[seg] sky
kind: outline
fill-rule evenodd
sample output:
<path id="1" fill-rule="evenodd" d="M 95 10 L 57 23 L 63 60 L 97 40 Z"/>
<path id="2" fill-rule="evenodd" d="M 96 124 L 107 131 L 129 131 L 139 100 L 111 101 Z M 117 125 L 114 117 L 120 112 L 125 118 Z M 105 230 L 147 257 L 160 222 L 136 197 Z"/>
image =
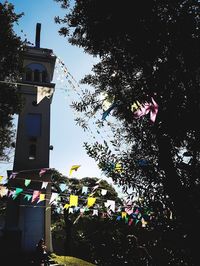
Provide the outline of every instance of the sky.
<path id="1" fill-rule="evenodd" d="M 74 120 L 75 118 L 74 112 L 70 106 L 71 102 L 77 97 L 76 92 L 71 89 L 63 73 L 57 64 L 54 74 L 54 78 L 52 82 L 56 84 L 51 107 L 51 120 L 50 145 L 53 145 L 53 149 L 50 153 L 50 168 L 54 168 L 63 174 L 67 176 L 72 165 L 81 165 L 81 167 L 71 175 L 78 178 L 87 177 L 92 177 L 105 178 L 98 167 L 95 161 L 87 155 L 85 150 L 83 147 L 83 141 L 89 141 L 95 138 L 96 134 L 94 127 L 89 134 L 76 124 Z M 9 2 L 14 4 L 16 13 L 24 12 L 24 16 L 19 21 L 19 25 L 16 25 L 14 29 L 17 35 L 20 35 L 23 39 L 27 38 L 27 40 L 34 44 L 35 42 L 35 31 L 37 23 L 41 23 L 41 28 L 40 47 L 52 49 L 55 55 L 63 61 L 71 75 L 72 75 L 77 82 L 87 74 L 91 72 L 91 68 L 97 61 L 97 59 L 85 53 L 81 48 L 73 46 L 67 42 L 67 39 L 58 34 L 59 25 L 55 24 L 54 17 L 58 15 L 62 17 L 65 13 L 65 10 L 61 9 L 59 4 L 52 0 L 10 0 Z M 12 162 L 9 164 L 1 165 L 0 174 L 8 169 L 12 169 Z M 67 92 L 61 89 L 67 89 Z M 109 178 L 109 184 L 111 181 Z"/>

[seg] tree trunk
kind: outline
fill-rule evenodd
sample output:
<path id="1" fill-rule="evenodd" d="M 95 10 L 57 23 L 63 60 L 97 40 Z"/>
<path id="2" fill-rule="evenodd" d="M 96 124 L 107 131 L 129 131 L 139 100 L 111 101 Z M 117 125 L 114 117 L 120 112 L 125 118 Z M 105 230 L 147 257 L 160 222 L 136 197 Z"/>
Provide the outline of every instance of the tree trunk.
<path id="1" fill-rule="evenodd" d="M 183 236 L 183 241 L 186 241 L 186 245 L 188 249 L 189 249 L 191 253 L 192 265 L 199 265 L 199 259 L 200 245 L 198 244 L 200 235 L 200 231 L 199 227 L 200 221 L 200 215 L 198 207 L 195 207 L 195 201 L 192 193 L 190 189 L 186 189 L 181 183 L 180 178 L 178 174 L 174 165 L 171 151 L 172 149 L 171 139 L 167 136 L 159 135 L 158 133 L 157 138 L 159 149 L 159 160 L 161 169 L 163 169 L 165 173 L 164 187 L 165 191 L 170 197 L 173 202 L 178 220 L 181 225 L 180 234 L 187 236 L 184 238 Z M 198 204 L 200 201 L 198 199 Z"/>

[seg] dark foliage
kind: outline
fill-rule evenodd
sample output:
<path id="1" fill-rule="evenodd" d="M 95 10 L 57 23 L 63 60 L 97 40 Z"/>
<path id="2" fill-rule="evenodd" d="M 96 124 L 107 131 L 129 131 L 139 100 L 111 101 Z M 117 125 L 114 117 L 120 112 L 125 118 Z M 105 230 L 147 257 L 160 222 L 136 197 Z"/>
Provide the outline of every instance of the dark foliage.
<path id="1" fill-rule="evenodd" d="M 172 229 L 173 233 L 169 233 L 171 244 L 164 243 L 160 250 L 160 254 L 175 242 L 177 243 L 175 259 L 171 253 L 161 265 L 198 265 L 199 246 L 197 244 L 200 235 L 200 231 L 197 226 L 200 222 L 200 178 L 200 127 L 198 121 L 200 113 L 200 89 L 199 40 L 200 4 L 198 0 L 183 0 L 163 1 L 159 0 L 141 1 L 127 1 L 83 0 L 74 2 L 72 9 L 68 9 L 65 17 L 61 19 L 57 18 L 57 22 L 63 24 L 60 33 L 68 37 L 70 43 L 84 48 L 86 52 L 99 57 L 99 63 L 93 67 L 93 75 L 86 76 L 82 82 L 91 85 L 95 92 L 83 91 L 83 101 L 79 103 L 72 103 L 75 110 L 93 115 L 103 111 L 103 102 L 98 98 L 103 92 L 105 99 L 119 104 L 112 113 L 112 118 L 119 123 L 106 123 L 112 126 L 113 133 L 112 148 L 105 141 L 103 145 L 97 142 L 93 145 L 85 144 L 88 154 L 96 159 L 102 169 L 126 190 L 130 187 L 135 188 L 146 201 L 150 201 L 156 196 L 164 204 L 171 204 L 176 217 L 176 224 L 161 225 L 163 238 L 169 225 Z M 155 123 L 151 123 L 148 114 L 135 120 L 131 107 L 137 100 L 141 103 L 150 101 L 153 96 L 159 107 Z M 108 162 L 116 163 L 118 160 L 123 164 L 123 172 L 119 173 L 110 170 Z M 104 126 L 105 121 L 97 121 L 97 126 Z M 147 166 L 137 163 L 142 160 L 147 160 Z M 177 233 L 181 240 L 176 242 Z M 180 256 L 185 252 L 188 256 Z"/>
<path id="2" fill-rule="evenodd" d="M 12 142 L 14 141 L 15 133 L 13 127 L 13 115 L 19 112 L 21 108 L 22 100 L 19 94 L 19 89 L 13 82 L 20 81 L 22 70 L 22 60 L 23 44 L 19 37 L 17 37 L 13 30 L 14 23 L 17 23 L 19 19 L 23 14 L 17 15 L 14 11 L 14 6 L 6 1 L 4 3 L 0 3 L 0 19 L 1 23 L 0 32 L 0 160 L 7 160 L 9 156 L 7 156 L 9 149 L 12 149 Z"/>

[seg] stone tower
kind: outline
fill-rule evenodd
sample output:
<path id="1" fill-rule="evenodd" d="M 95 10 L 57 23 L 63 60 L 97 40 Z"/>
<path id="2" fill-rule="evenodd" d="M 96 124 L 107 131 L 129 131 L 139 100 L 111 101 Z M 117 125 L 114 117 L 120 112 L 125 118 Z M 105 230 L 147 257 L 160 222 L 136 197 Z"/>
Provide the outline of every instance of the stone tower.
<path id="1" fill-rule="evenodd" d="M 51 234 L 50 230 L 51 220 L 51 210 L 49 204 L 49 200 L 51 193 L 51 171 L 49 167 L 50 135 L 50 110 L 55 84 L 51 83 L 53 76 L 56 58 L 52 50 L 40 47 L 40 38 L 41 24 L 37 23 L 36 27 L 35 46 L 27 46 L 25 51 L 23 60 L 24 72 L 24 76 L 20 87 L 20 91 L 24 99 L 24 106 L 18 118 L 18 123 L 13 170 L 8 172 L 9 179 L 8 186 L 12 190 L 18 187 L 23 189 L 22 193 L 14 199 L 8 197 L 5 231 L 6 242 L 9 242 L 14 251 L 17 247 L 22 251 L 32 251 L 40 238 L 44 238 L 49 251 L 51 251 Z M 32 195 L 34 191 L 39 191 L 45 195 L 45 200 L 38 203 L 34 201 L 28 200 L 23 196 L 28 195 Z M 25 187 L 25 179 L 31 180 L 30 186 Z M 43 182 L 49 182 L 46 188 L 41 189 Z M 15 178 L 9 178 L 12 173 L 16 173 Z M 41 175 L 41 169 L 46 169 L 45 173 Z"/>

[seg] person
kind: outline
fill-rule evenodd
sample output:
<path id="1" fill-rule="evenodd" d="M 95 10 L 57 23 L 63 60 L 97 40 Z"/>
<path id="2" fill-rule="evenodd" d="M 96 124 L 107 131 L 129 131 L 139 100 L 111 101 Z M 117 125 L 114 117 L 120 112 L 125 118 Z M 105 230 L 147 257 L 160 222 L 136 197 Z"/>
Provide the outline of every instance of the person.
<path id="1" fill-rule="evenodd" d="M 47 247 L 46 247 L 44 239 L 42 237 L 42 240 L 41 238 L 36 246 L 36 265 L 41 266 L 48 265 L 48 258 Z"/>

